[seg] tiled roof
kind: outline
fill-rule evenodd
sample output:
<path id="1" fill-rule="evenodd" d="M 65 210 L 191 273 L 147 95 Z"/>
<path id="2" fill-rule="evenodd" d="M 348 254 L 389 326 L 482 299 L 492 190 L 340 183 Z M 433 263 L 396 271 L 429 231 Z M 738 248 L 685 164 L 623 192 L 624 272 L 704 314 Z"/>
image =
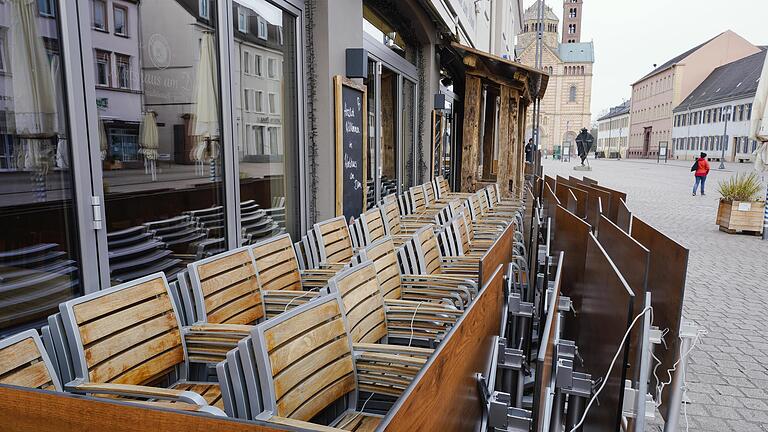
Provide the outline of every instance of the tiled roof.
<path id="1" fill-rule="evenodd" d="M 649 77 L 669 68 L 678 63 L 708 43 L 716 38 L 721 35 L 718 35 L 708 40 L 669 60 L 663 64 L 657 67 L 651 72 L 635 82 L 636 83 L 644 80 Z"/>
<path id="2" fill-rule="evenodd" d="M 765 60 L 766 50 L 760 52 L 717 68 L 673 111 L 677 112 L 684 111 L 727 101 L 752 97 L 756 92 L 763 65 Z"/>
<path id="3" fill-rule="evenodd" d="M 631 101 L 625 101 L 625 102 L 617 106 L 610 108 L 609 112 L 603 116 L 597 119 L 599 121 L 606 120 L 612 118 L 622 115 L 628 114 L 630 110 Z"/>
<path id="4" fill-rule="evenodd" d="M 592 42 L 583 42 L 581 43 L 568 43 L 560 44 L 558 50 L 558 57 L 565 63 L 594 63 L 594 48 Z"/>

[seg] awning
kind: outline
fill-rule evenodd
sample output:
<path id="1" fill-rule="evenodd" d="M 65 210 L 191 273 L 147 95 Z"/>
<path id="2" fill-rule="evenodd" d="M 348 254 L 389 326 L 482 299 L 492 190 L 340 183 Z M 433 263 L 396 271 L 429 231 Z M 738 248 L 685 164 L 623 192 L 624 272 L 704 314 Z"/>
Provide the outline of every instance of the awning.
<path id="1" fill-rule="evenodd" d="M 526 65 L 466 46 L 456 42 L 452 42 L 451 46 L 459 55 L 465 59 L 471 57 L 476 59 L 477 63 L 473 65 L 467 65 L 465 60 L 465 67 L 471 72 L 470 68 L 476 69 L 480 72 L 485 72 L 488 79 L 502 81 L 513 85 L 516 83 L 522 86 L 530 92 L 530 98 L 542 98 L 546 90 L 549 78 L 548 74 L 542 70 L 537 69 Z"/>

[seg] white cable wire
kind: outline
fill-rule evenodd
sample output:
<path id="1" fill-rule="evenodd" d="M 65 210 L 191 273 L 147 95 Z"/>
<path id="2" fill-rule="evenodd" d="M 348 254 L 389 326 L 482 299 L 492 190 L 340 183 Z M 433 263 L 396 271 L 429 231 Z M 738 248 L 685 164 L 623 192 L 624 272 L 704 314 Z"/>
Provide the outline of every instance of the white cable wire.
<path id="1" fill-rule="evenodd" d="M 708 334 L 708 331 L 705 329 L 699 329 L 689 349 L 685 353 L 681 352 L 680 356 L 670 369 L 667 369 L 668 380 L 660 383 L 657 388 L 657 408 L 661 403 L 661 396 L 665 387 L 671 383 L 673 379 L 673 373 L 676 371 L 677 367 L 681 361 L 687 358 L 701 338 L 701 336 Z"/>
<path id="2" fill-rule="evenodd" d="M 349 425 L 354 421 L 360 416 L 364 414 L 364 410 L 367 404 L 370 400 L 373 397 L 374 393 L 371 393 L 364 403 L 360 410 L 355 414 L 352 418 L 342 425 L 337 425 L 338 428 L 343 428 Z"/>
<path id="3" fill-rule="evenodd" d="M 312 288 L 301 295 L 293 298 L 287 303 L 285 307 L 283 312 L 286 312 L 290 306 L 294 301 L 302 298 L 306 296 L 310 293 L 314 292 L 320 289 L 321 288 L 316 287 Z"/>
<path id="4" fill-rule="evenodd" d="M 585 420 L 592 405 L 606 385 L 611 372 L 632 329 L 639 319 L 649 311 L 653 310 L 652 306 L 648 306 L 637 315 L 632 322 L 622 338 L 618 348 L 610 364 L 607 372 L 604 377 L 601 385 L 592 397 L 587 405 L 583 414 L 580 420 L 569 432 L 574 432 L 579 429 Z"/>
<path id="5" fill-rule="evenodd" d="M 424 302 L 420 301 L 417 305 L 414 311 L 410 324 L 410 331 L 411 329 L 410 336 L 408 346 L 409 347 L 411 347 L 412 342 L 414 334 L 414 329 L 413 327 L 417 313 L 419 308 Z"/>

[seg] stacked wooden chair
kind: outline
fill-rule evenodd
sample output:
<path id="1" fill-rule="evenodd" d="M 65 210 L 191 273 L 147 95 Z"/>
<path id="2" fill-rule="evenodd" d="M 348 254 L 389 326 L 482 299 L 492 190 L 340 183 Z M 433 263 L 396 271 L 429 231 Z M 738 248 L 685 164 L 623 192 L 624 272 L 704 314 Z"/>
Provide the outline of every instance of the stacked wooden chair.
<path id="1" fill-rule="evenodd" d="M 364 260 L 370 259 L 374 264 L 384 299 L 389 301 L 404 300 L 437 304 L 448 305 L 452 308 L 463 310 L 467 307 L 474 297 L 476 283 L 470 280 L 463 280 L 458 278 L 435 275 L 404 274 L 401 270 L 398 254 L 398 250 L 390 238 L 384 238 L 372 244 L 361 251 Z"/>
<path id="2" fill-rule="evenodd" d="M 366 385 L 353 349 L 339 295 L 330 295 L 316 299 L 257 326 L 254 330 L 252 337 L 258 371 L 264 410 L 257 418 L 264 421 L 305 430 L 322 430 L 373 431 L 383 417 L 356 410 L 359 392 L 364 390 Z M 337 418 L 325 425 L 312 424 L 311 420 L 341 399 L 345 408 Z M 415 375 L 424 362 L 423 358 L 413 357 L 410 365 L 404 364 L 398 366 L 400 370 L 409 370 Z M 337 429 L 322 428 L 328 426 Z"/>
<path id="3" fill-rule="evenodd" d="M 124 398 L 166 401 L 170 403 L 185 403 L 200 406 L 223 407 L 218 383 L 196 382 L 187 380 L 190 360 L 185 331 L 181 326 L 171 292 L 164 274 L 156 273 L 115 287 L 68 301 L 60 305 L 62 321 L 66 330 L 73 361 L 74 379 L 63 387 L 70 392 L 112 396 Z M 219 330 L 214 327 L 209 329 L 209 334 L 216 336 Z M 203 326 L 197 329 L 199 334 L 203 332 Z"/>

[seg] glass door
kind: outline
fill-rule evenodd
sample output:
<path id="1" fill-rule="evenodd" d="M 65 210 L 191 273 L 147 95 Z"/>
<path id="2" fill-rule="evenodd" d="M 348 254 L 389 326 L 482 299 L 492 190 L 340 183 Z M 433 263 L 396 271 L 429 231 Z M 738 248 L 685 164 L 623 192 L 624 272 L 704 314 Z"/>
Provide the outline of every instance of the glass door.
<path id="1" fill-rule="evenodd" d="M 65 33 L 60 17 L 61 4 L 54 0 L 40 1 L 14 0 L 0 3 L 0 224 L 3 228 L 0 232 L 0 335 L 41 324 L 48 315 L 57 312 L 58 304 L 84 292 L 82 246 L 78 224 L 77 198 L 73 154 L 72 117 L 76 114 L 71 111 L 69 88 L 64 72 L 64 60 L 71 61 L 79 54 L 69 50 L 62 37 Z"/>
<path id="2" fill-rule="evenodd" d="M 89 140 L 94 189 L 103 191 L 105 237 L 100 238 L 100 248 L 108 251 L 99 258 L 109 269 L 108 284 L 125 282 L 154 272 L 163 271 L 171 281 L 190 262 L 225 250 L 228 245 L 224 182 L 224 144 L 221 131 L 220 29 L 219 2 L 215 0 L 196 1 L 158 0 L 139 2 L 92 0 L 79 10 L 86 92 L 85 104 L 92 136 Z M 266 107 L 268 98 L 265 93 L 261 107 Z M 265 132 L 263 136 L 266 141 L 271 135 Z"/>

